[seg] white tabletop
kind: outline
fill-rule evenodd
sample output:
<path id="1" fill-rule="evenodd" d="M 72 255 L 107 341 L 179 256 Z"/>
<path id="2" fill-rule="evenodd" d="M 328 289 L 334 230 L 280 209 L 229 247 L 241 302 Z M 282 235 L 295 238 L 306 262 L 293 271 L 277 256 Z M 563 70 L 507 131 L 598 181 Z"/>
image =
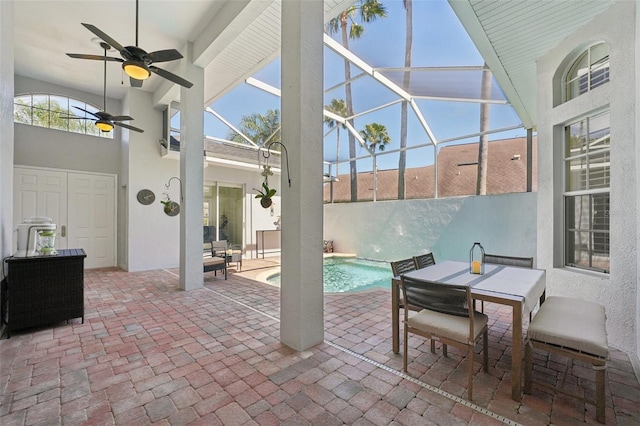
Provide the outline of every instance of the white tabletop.
<path id="1" fill-rule="evenodd" d="M 538 300 L 545 290 L 546 282 L 546 275 L 544 270 L 533 269 L 491 264 L 485 264 L 484 275 L 473 274 L 469 273 L 469 263 L 458 261 L 443 261 L 431 266 L 406 273 L 408 277 L 459 285 L 468 285 L 472 287 L 472 291 L 481 290 L 494 293 L 524 297 L 523 313 L 529 313 L 536 305 Z"/>

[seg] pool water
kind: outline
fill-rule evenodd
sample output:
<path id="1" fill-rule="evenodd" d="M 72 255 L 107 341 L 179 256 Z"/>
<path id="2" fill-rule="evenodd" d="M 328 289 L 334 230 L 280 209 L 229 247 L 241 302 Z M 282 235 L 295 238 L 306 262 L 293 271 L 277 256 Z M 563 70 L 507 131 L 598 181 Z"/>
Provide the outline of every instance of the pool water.
<path id="1" fill-rule="evenodd" d="M 323 275 L 324 273 L 324 292 L 342 292 L 366 290 L 378 287 L 383 288 L 390 288 L 392 275 L 391 269 L 388 263 L 354 258 L 326 258 L 324 262 Z M 268 278 L 268 283 L 280 285 L 280 274 Z"/>

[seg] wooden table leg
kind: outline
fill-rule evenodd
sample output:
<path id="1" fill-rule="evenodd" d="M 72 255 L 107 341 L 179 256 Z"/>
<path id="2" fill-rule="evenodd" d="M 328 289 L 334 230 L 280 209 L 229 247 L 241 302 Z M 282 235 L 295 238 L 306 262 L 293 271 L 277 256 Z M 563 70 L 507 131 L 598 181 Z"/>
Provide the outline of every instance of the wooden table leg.
<path id="1" fill-rule="evenodd" d="M 521 399 L 522 351 L 523 346 L 522 335 L 522 303 L 516 303 L 513 305 L 512 326 L 512 399 L 519 402 Z"/>
<path id="2" fill-rule="evenodd" d="M 392 312 L 392 347 L 393 353 L 399 353 L 399 294 L 400 288 L 398 280 L 394 278 L 392 280 L 391 292 L 392 300 L 392 304 L 391 308 Z"/>

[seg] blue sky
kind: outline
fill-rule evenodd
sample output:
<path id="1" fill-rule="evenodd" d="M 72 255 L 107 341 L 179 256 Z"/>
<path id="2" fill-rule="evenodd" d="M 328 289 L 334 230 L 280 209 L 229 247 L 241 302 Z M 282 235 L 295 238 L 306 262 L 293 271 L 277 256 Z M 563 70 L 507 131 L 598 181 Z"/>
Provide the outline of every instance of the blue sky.
<path id="1" fill-rule="evenodd" d="M 484 62 L 446 0 L 413 0 L 413 42 L 412 63 L 414 67 L 481 66 Z M 365 25 L 365 32 L 359 40 L 349 40 L 349 49 L 373 67 L 402 67 L 404 62 L 405 24 L 405 11 L 402 0 L 386 0 L 387 17 Z M 479 132 L 479 103 L 417 100 L 418 105 L 437 139 L 442 140 Z M 210 106 L 236 126 L 243 116 L 280 108 L 280 99 L 245 83 L 241 85 Z M 364 77 L 352 84 L 355 113 L 394 101 L 398 97 L 372 78 Z M 479 92 L 481 71 L 451 75 L 429 73 L 429 81 L 416 74 L 412 79 L 437 90 L 445 87 L 444 81 L 448 81 L 452 88 L 472 98 L 471 91 Z M 400 136 L 400 106 L 398 104 L 355 119 L 355 128 L 360 131 L 367 123 L 376 122 L 386 125 L 391 139 L 386 151 L 398 148 Z M 344 81 L 344 59 L 325 47 L 325 89 Z M 490 129 L 501 128 L 520 124 L 520 120 L 509 105 L 491 105 Z M 253 76 L 257 79 L 280 88 L 280 62 L 278 58 Z M 408 129 L 408 146 L 424 144 L 430 141 L 414 115 L 410 111 Z M 407 152 L 408 168 L 433 163 L 433 149 L 422 149 Z M 210 114 L 205 115 L 205 131 L 207 135 L 224 138 L 230 130 Z M 337 156 L 335 131 L 325 138 L 325 160 L 334 161 Z M 378 169 L 397 168 L 398 153 L 378 157 Z M 490 140 L 526 135 L 525 129 L 518 129 L 490 136 Z M 339 156 L 342 161 L 348 158 L 347 134 L 342 130 Z M 325 106 L 334 98 L 344 99 L 344 86 L 325 94 Z M 371 159 L 357 162 L 359 171 L 373 168 Z M 493 86 L 494 96 L 504 98 L 494 79 Z M 478 142 L 476 137 L 455 143 Z M 345 173 L 349 167 L 342 163 L 340 173 Z M 352 67 L 352 77 L 360 73 L 359 69 Z M 366 151 L 359 149 L 357 155 L 365 155 Z M 339 33 L 332 37 L 341 42 Z"/>

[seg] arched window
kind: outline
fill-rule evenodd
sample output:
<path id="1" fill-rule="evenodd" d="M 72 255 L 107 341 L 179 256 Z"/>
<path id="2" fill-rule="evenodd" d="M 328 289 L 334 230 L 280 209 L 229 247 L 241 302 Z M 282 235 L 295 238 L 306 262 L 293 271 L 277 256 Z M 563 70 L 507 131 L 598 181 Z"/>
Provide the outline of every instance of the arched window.
<path id="1" fill-rule="evenodd" d="M 564 100 L 568 101 L 601 85 L 609 81 L 609 46 L 605 43 L 600 43 L 591 46 L 581 53 L 577 59 L 568 69 L 564 81 Z"/>
<path id="2" fill-rule="evenodd" d="M 78 108 L 91 112 L 97 112 L 101 109 L 79 100 L 63 96 L 47 94 L 26 94 L 14 96 L 14 122 L 19 123 L 84 134 L 113 139 L 113 131 L 102 132 L 95 126 L 92 115 L 86 113 Z M 65 117 L 78 117 L 70 119 Z"/>

